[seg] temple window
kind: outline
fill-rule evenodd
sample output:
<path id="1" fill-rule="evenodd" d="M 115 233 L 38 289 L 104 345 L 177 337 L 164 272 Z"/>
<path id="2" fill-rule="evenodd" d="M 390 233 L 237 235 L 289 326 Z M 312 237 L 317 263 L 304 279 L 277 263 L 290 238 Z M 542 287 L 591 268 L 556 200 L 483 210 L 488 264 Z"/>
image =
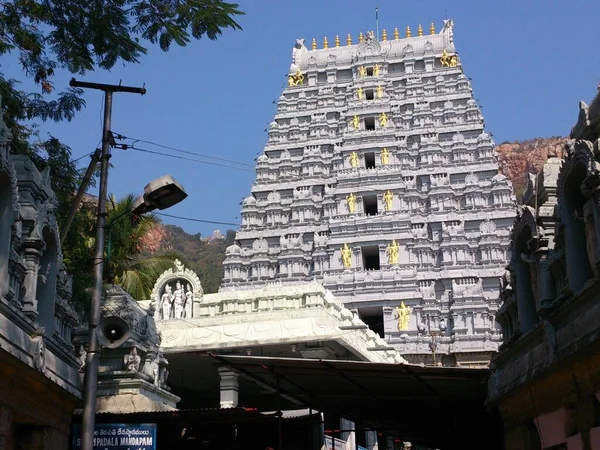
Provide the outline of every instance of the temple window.
<path id="1" fill-rule="evenodd" d="M 364 156 L 365 160 L 365 166 L 368 170 L 369 169 L 375 168 L 375 160 L 376 162 L 375 153 L 373 152 L 368 152 L 367 154 L 366 152 Z"/>
<path id="2" fill-rule="evenodd" d="M 363 268 L 366 270 L 380 270 L 380 265 L 379 246 L 362 246 L 361 250 L 363 261 Z"/>
<path id="3" fill-rule="evenodd" d="M 369 76 L 373 76 L 374 71 L 373 67 L 367 67 L 366 70 L 366 75 Z"/>
<path id="4" fill-rule="evenodd" d="M 376 307 L 367 307 L 358 309 L 358 314 L 361 320 L 366 323 L 369 328 L 376 333 L 381 337 L 384 338 L 385 334 L 384 329 L 384 325 L 383 308 L 380 306 Z"/>
<path id="5" fill-rule="evenodd" d="M 364 119 L 365 130 L 370 131 L 374 131 L 375 129 L 375 118 L 373 117 L 368 117 Z"/>
<path id="6" fill-rule="evenodd" d="M 377 215 L 378 213 L 377 195 L 366 195 L 364 196 L 363 197 L 363 210 L 365 215 Z"/>
<path id="7" fill-rule="evenodd" d="M 369 89 L 365 90 L 365 99 L 368 100 L 373 100 L 374 98 L 374 90 L 372 89 Z"/>

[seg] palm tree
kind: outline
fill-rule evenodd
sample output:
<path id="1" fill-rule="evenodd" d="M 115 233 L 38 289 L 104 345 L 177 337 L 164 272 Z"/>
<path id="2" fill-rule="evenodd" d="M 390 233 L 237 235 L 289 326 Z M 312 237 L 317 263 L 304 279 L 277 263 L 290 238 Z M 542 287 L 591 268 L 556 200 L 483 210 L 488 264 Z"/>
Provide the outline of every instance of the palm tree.
<path id="1" fill-rule="evenodd" d="M 117 201 L 113 194 L 108 198 L 107 207 L 108 212 L 107 223 L 107 233 L 108 237 L 107 254 L 107 264 L 108 278 L 119 285 L 135 299 L 148 299 L 155 282 L 162 272 L 171 267 L 175 258 L 182 258 L 177 254 L 172 253 L 152 254 L 144 253 L 144 241 L 156 228 L 160 223 L 159 219 L 153 214 L 138 215 L 130 214 L 135 197 L 131 194 Z"/>

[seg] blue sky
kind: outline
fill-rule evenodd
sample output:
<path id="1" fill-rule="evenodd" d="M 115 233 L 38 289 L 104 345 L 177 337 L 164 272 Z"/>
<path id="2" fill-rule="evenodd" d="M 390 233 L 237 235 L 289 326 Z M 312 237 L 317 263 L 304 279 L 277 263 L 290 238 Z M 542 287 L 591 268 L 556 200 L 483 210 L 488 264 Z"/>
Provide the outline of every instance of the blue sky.
<path id="1" fill-rule="evenodd" d="M 190 151 L 251 164 L 263 148 L 267 137 L 265 129 L 275 113 L 275 102 L 285 84 L 295 38 L 305 37 L 308 47 L 315 36 L 320 46 L 325 35 L 332 45 L 336 33 L 343 41 L 350 32 L 355 42 L 359 32 L 375 29 L 375 6 L 379 7 L 380 30 L 386 28 L 390 37 L 395 26 L 402 32 L 408 24 L 415 34 L 419 22 L 427 31 L 432 20 L 439 30 L 446 15 L 455 21 L 455 41 L 466 75 L 472 79 L 475 96 L 482 106 L 487 128 L 497 142 L 567 134 L 577 117 L 579 100 L 589 101 L 594 97 L 600 78 L 600 59 L 598 53 L 600 22 L 600 2 L 579 0 L 418 1 L 282 0 L 241 0 L 240 7 L 247 14 L 239 19 L 244 31 L 226 31 L 218 41 L 203 39 L 183 48 L 173 48 L 168 54 L 152 47 L 139 66 L 117 66 L 110 72 L 99 71 L 76 77 L 87 81 L 146 86 L 147 95 L 116 94 L 114 99 L 113 130 L 124 135 Z M 242 171 L 131 151 L 114 150 L 108 190 L 119 197 L 131 192 L 140 193 L 147 181 L 165 174 L 171 174 L 184 185 L 189 195 L 185 201 L 165 212 L 176 215 L 208 220 L 239 223 L 240 201 L 248 194 L 255 177 L 252 171 Z M 70 123 L 42 125 L 42 133 L 51 133 L 71 146 L 75 158 L 92 151 L 100 140 L 102 95 L 97 91 L 88 91 L 85 97 L 88 107 Z M 210 234 L 214 228 L 235 228 L 164 218 L 165 222 L 179 225 L 190 233 Z M 16 66 L 5 60 L 2 69 L 8 74 L 21 78 Z M 68 84 L 70 74 L 59 74 L 55 80 L 58 91 Z M 166 150 L 139 143 L 140 147 L 163 152 Z"/>

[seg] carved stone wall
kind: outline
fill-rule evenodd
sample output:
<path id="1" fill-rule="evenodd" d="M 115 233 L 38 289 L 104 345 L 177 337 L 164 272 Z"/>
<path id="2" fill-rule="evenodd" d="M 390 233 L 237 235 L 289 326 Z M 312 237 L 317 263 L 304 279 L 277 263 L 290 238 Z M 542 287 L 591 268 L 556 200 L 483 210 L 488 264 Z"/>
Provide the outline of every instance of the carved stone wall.
<path id="1" fill-rule="evenodd" d="M 41 448 L 63 448 L 68 445 L 69 426 L 74 407 L 81 396 L 80 387 L 79 366 L 71 342 L 71 331 L 78 319 L 68 302 L 71 295 L 70 278 L 63 269 L 57 224 L 54 212 L 57 202 L 51 187 L 48 169 L 40 173 L 31 160 L 24 156 L 14 156 L 9 153 L 10 134 L 0 115 L 0 387 L 0 419 L 1 425 L 0 448 L 30 447 Z M 27 432 L 18 434 L 15 429 L 23 423 Z"/>
<path id="2" fill-rule="evenodd" d="M 452 21 L 447 21 L 440 34 L 378 42 L 370 33 L 360 44 L 309 51 L 299 39 L 294 49 L 289 85 L 278 99 L 276 116 L 269 126 L 269 140 L 256 164 L 256 180 L 242 206 L 242 221 L 235 244 L 227 249 L 221 291 L 252 289 L 276 281 L 286 285 L 318 280 L 347 306 L 366 318 L 375 314 L 387 341 L 415 362 L 431 363 L 433 339 L 437 354 L 446 356 L 448 364 L 485 365 L 502 339 L 494 320 L 500 304 L 497 288 L 509 256 L 509 234 L 516 210 L 510 182 L 499 173 L 493 139 L 484 130 L 484 120 L 474 99 L 471 85 L 455 53 Z M 393 311 L 403 302 L 412 310 L 407 329 L 399 330 Z"/>
<path id="3" fill-rule="evenodd" d="M 522 448 L 539 448 L 539 441 L 547 447 L 579 445 L 583 448 L 594 448 L 600 441 L 600 424 L 594 411 L 600 411 L 600 305 L 597 292 L 600 287 L 600 190 L 600 94 L 588 106 L 581 102 L 579 119 L 567 141 L 565 158 L 550 157 L 539 174 L 531 177 L 511 235 L 512 257 L 503 278 L 501 298 L 505 301 L 497 315 L 503 331 L 503 343 L 491 366 L 492 371 L 488 387 L 488 405 L 499 410 L 506 424 L 506 443 L 512 445 L 522 438 L 522 430 L 537 431 L 534 445 Z"/>

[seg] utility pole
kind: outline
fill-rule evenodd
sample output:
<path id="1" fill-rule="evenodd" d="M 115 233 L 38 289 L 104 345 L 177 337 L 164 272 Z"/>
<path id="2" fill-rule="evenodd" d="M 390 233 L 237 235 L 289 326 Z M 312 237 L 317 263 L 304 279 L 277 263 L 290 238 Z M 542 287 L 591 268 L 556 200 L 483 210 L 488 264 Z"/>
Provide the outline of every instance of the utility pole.
<path id="1" fill-rule="evenodd" d="M 146 88 L 142 88 L 75 81 L 73 77 L 70 82 L 70 87 L 76 87 L 100 90 L 105 94 L 102 146 L 100 157 L 101 168 L 96 227 L 96 234 L 93 281 L 89 328 L 89 346 L 86 358 L 84 381 L 84 406 L 82 426 L 82 450 L 93 450 L 93 438 L 94 434 L 100 345 L 98 341 L 97 329 L 101 316 L 101 302 L 103 279 L 103 271 L 105 239 L 106 203 L 108 170 L 111 146 L 111 118 L 113 93 L 118 92 L 136 93 L 142 95 L 146 94 Z"/>

